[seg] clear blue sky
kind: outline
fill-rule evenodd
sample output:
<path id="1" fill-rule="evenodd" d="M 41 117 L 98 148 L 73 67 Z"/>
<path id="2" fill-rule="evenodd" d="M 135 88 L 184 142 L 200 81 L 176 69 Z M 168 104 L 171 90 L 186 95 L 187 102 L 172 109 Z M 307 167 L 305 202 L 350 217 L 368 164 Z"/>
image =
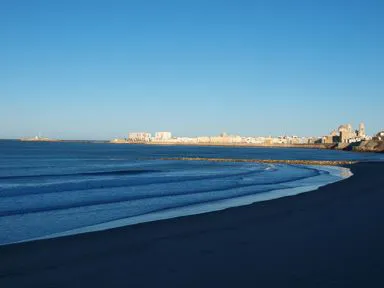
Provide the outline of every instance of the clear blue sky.
<path id="1" fill-rule="evenodd" d="M 384 1 L 323 0 L 209 1 L 205 0 L 145 1 L 102 1 L 58 0 L 36 1 L 0 0 L 0 138 L 14 138 L 37 135 L 40 131 L 44 136 L 66 139 L 106 139 L 125 136 L 130 131 L 171 131 L 176 135 L 213 135 L 222 132 L 245 135 L 323 135 L 344 122 L 357 126 L 363 119 L 370 134 L 384 128 Z"/>

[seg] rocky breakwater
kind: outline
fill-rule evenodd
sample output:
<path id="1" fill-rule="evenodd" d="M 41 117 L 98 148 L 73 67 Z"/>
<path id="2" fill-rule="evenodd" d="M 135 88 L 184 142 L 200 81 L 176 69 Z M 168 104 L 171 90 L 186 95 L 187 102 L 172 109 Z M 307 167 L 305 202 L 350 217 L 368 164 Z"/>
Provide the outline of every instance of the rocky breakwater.
<path id="1" fill-rule="evenodd" d="M 380 140 L 371 140 L 367 141 L 363 141 L 356 144 L 355 145 L 351 144 L 350 147 L 347 147 L 348 151 L 349 150 L 360 152 L 371 152 L 384 153 L 384 141 Z"/>
<path id="2" fill-rule="evenodd" d="M 201 161 L 224 162 L 236 162 L 259 163 L 283 164 L 302 165 L 312 165 L 333 166 L 338 166 L 349 165 L 357 163 L 357 161 L 340 161 L 306 160 L 285 160 L 263 159 L 243 159 L 221 158 L 215 158 L 193 157 L 168 157 L 166 158 L 161 158 L 158 160 L 169 160 L 192 161 Z"/>

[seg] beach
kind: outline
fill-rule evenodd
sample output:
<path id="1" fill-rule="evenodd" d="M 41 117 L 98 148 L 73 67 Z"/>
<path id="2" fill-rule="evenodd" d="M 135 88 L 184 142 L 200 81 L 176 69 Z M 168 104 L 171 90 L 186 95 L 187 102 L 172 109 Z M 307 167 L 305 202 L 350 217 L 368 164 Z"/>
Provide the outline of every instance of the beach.
<path id="1" fill-rule="evenodd" d="M 44 240 L 0 246 L 0 287 L 291 287 L 383 287 L 384 255 L 384 195 L 383 162 L 361 162 L 350 166 L 353 176 L 345 180 L 322 187 L 315 191 L 210 213 L 145 223 L 102 231 Z"/>

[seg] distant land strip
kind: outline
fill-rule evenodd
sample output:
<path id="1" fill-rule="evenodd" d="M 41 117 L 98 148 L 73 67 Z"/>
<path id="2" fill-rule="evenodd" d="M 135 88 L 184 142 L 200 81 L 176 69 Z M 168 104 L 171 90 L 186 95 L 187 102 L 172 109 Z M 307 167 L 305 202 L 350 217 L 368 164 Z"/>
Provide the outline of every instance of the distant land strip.
<path id="1" fill-rule="evenodd" d="M 193 157 L 166 157 L 162 158 L 159 158 L 159 160 L 169 160 L 192 161 L 200 161 L 223 162 L 235 162 L 258 163 L 262 163 L 283 164 L 306 165 L 313 165 L 332 166 L 336 166 L 351 165 L 356 163 L 359 161 L 346 161 L 342 160 L 338 161 L 320 160 L 285 160 L 263 159 L 244 159 L 222 158 L 215 158 Z"/>
<path id="2" fill-rule="evenodd" d="M 161 142 L 160 141 L 150 142 L 133 142 L 115 143 L 118 144 L 134 144 L 155 145 L 178 146 L 208 146 L 227 147 L 231 147 L 264 148 L 292 148 L 315 149 L 319 149 L 338 150 L 358 152 L 365 152 L 384 153 L 384 141 L 374 140 L 369 140 L 367 141 L 358 142 L 352 143 L 327 143 L 305 144 L 264 144 L 260 143 L 256 144 L 254 143 L 207 143 L 203 142 L 197 143 L 189 143 L 169 142 L 165 141 Z"/>

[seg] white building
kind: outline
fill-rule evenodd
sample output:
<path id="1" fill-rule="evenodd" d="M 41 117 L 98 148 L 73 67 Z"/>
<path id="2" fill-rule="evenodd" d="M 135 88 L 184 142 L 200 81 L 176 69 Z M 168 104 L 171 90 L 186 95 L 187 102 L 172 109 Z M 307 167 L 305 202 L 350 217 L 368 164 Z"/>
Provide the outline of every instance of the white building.
<path id="1" fill-rule="evenodd" d="M 149 142 L 151 139 L 151 134 L 147 132 L 133 132 L 128 134 L 128 141 L 138 141 Z"/>
<path id="2" fill-rule="evenodd" d="M 171 132 L 156 132 L 155 135 L 155 140 L 160 141 L 166 141 L 171 139 L 172 137 L 172 136 Z"/>
<path id="3" fill-rule="evenodd" d="M 200 143 L 209 143 L 210 141 L 210 137 L 206 136 L 201 136 L 197 137 L 197 142 Z"/>
<path id="4" fill-rule="evenodd" d="M 384 130 L 379 132 L 378 132 L 374 138 L 377 140 L 384 140 Z"/>
<path id="5" fill-rule="evenodd" d="M 195 143 L 199 142 L 197 140 L 197 138 L 185 137 L 178 137 L 177 139 L 176 137 L 176 142 L 181 143 Z"/>

